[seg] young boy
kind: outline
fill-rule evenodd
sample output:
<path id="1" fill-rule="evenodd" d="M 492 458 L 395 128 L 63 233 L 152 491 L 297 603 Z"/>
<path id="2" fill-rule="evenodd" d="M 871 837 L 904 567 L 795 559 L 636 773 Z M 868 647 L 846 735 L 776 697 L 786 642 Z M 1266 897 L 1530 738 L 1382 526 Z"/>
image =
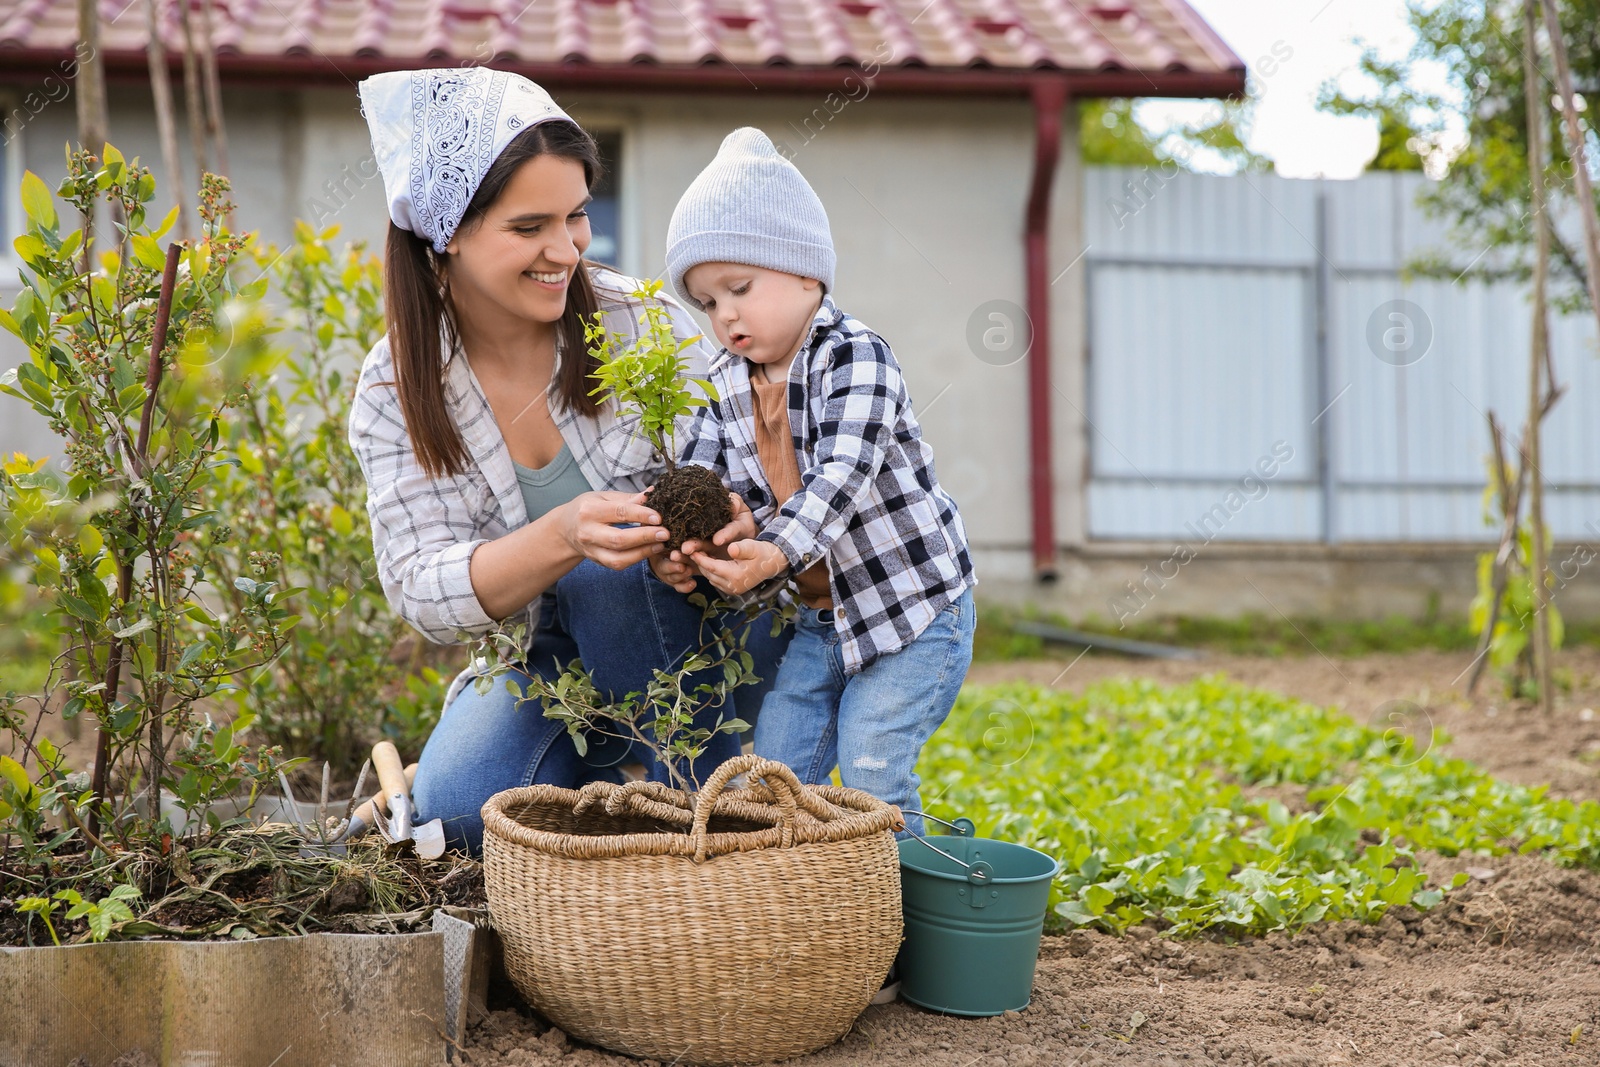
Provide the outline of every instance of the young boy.
<path id="1" fill-rule="evenodd" d="M 920 810 L 916 756 L 949 713 L 969 666 L 975 621 L 973 570 L 961 517 L 935 477 L 932 450 L 922 437 L 897 363 L 885 340 L 835 306 L 831 296 L 835 259 L 826 212 L 810 185 L 760 130 L 736 129 L 679 201 L 668 230 L 667 267 L 676 293 L 708 315 L 723 350 L 710 367 L 720 400 L 698 413 L 682 461 L 707 466 L 750 506 L 759 534 L 726 545 L 726 559 L 694 550 L 693 565 L 723 594 L 764 593 L 792 579 L 798 610 L 795 635 L 756 721 L 756 754 L 785 763 L 808 784 L 825 783 L 837 764 L 843 782 L 905 809 Z M 663 561 L 657 575 L 676 584 L 692 574 L 686 562 Z M 907 831 L 922 832 L 921 817 L 907 815 Z"/>

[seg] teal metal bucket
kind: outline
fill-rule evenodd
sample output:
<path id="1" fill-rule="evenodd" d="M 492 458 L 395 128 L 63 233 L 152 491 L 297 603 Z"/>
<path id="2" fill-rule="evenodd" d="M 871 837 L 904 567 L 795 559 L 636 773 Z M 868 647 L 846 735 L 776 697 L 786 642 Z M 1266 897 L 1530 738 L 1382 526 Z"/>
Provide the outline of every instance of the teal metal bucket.
<path id="1" fill-rule="evenodd" d="M 1061 865 L 1052 857 L 1023 845 L 967 836 L 940 836 L 927 840 L 910 838 L 899 841 L 905 935 L 897 961 L 903 999 L 923 1007 L 962 1016 L 991 1016 L 1025 1008 L 1029 1003 L 1051 883 Z"/>

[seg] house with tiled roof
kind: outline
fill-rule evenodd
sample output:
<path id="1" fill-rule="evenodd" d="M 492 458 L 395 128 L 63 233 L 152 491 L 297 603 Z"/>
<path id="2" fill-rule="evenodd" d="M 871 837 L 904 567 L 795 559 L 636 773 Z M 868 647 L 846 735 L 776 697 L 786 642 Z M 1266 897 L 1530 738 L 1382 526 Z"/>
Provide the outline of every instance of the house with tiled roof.
<path id="1" fill-rule="evenodd" d="M 1243 93 L 1245 66 L 1183 0 L 211 0 L 238 223 L 282 243 L 298 217 L 380 245 L 387 217 L 354 85 L 374 71 L 478 63 L 521 73 L 542 84 L 600 140 L 611 170 L 595 204 L 596 255 L 638 275 L 660 275 L 667 222 L 677 198 L 734 126 L 765 129 L 811 180 L 828 209 L 839 257 L 837 300 L 889 339 L 901 360 L 941 475 L 962 507 L 984 577 L 1022 581 L 1054 571 L 1060 549 L 1085 540 L 1085 363 L 1082 190 L 1075 100 L 1100 96 L 1216 97 Z M 0 98 L 6 133 L 1 179 L 9 250 L 17 181 L 24 167 L 52 179 L 62 171 L 62 145 L 74 136 L 75 5 L 69 0 L 0 0 Z M 165 189 L 147 69 L 148 9 L 145 0 L 99 0 L 112 142 L 154 168 Z M 158 0 L 157 28 L 180 83 L 181 33 L 173 0 Z M 35 445 L 12 413 L 0 431 L 0 451 Z"/>

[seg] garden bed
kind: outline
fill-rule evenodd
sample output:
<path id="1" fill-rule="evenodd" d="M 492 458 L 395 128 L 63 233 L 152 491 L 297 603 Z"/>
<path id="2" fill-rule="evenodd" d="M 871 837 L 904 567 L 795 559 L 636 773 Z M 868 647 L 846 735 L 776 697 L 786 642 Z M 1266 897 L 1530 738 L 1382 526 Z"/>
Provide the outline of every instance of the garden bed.
<path id="1" fill-rule="evenodd" d="M 55 947 L 43 916 L 0 906 L 0 998 L 11 1014 L 0 1045 L 0 1061 L 92 1067 L 187 1061 L 196 1055 L 247 1067 L 279 1062 L 433 1064 L 465 1030 L 469 1002 L 481 1004 L 492 952 L 481 865 L 456 854 L 432 861 L 388 853 L 374 840 L 359 842 L 341 857 L 301 857 L 297 834 L 240 831 L 219 835 L 202 847 L 173 846 L 156 866 L 148 854 L 120 854 L 121 884 L 142 890 L 129 902 L 133 915 L 95 933 L 114 939 L 92 943 L 93 917 L 70 917 L 64 904 L 53 913 Z M 80 851 L 53 855 L 53 874 L 90 880 L 89 856 Z"/>
<path id="2" fill-rule="evenodd" d="M 184 940 L 244 939 L 314 933 L 400 933 L 428 929 L 432 913 L 441 907 L 472 910 L 486 907 L 481 865 L 454 852 L 432 862 L 412 855 L 388 856 L 375 836 L 353 845 L 346 857 L 300 857 L 298 837 L 291 833 L 261 834 L 237 833 L 200 849 L 174 851 L 162 867 L 135 873 L 142 896 L 134 910 L 138 919 L 116 927 L 117 938 L 156 937 Z M 42 920 L 11 907 L 0 909 L 0 948 L 51 944 Z M 63 945 L 87 931 L 86 918 L 66 919 L 64 906 L 51 919 Z M 54 856 L 55 876 L 67 879 L 88 861 L 85 852 Z"/>
<path id="3" fill-rule="evenodd" d="M 0 989 L 9 1015 L 0 1048 L 0 1062 L 56 1067 L 129 1067 L 130 1063 L 223 1063 L 252 1067 L 286 1063 L 331 1064 L 366 1062 L 423 1067 L 439 1062 L 461 1021 L 450 1013 L 471 983 L 461 963 L 472 956 L 473 923 L 441 917 L 456 928 L 386 936 L 335 934 L 214 941 L 125 941 L 0 951 Z M 452 938 L 466 946 L 452 954 Z"/>
<path id="4" fill-rule="evenodd" d="M 1582 799 L 1600 799 L 1600 647 L 1582 644 L 1559 653 L 1556 676 L 1569 684 L 1557 697 L 1555 713 L 1547 719 L 1532 702 L 1508 700 L 1492 675 L 1482 680 L 1476 698 L 1466 699 L 1460 691 L 1471 652 L 1425 651 L 1323 657 L 1307 646 L 1294 655 L 1243 655 L 1213 652 L 1200 661 L 1137 661 L 1092 652 L 1073 663 L 1081 649 L 1063 650 L 1057 658 L 975 664 L 968 683 L 1022 681 L 1074 691 L 1107 678 L 1134 675 L 1164 684 L 1181 684 L 1215 671 L 1248 686 L 1270 690 L 1320 705 L 1336 705 L 1360 722 L 1371 721 L 1387 703 L 1398 700 L 1415 702 L 1444 736 L 1441 751 L 1471 761 L 1501 780 L 1522 785 L 1549 785 L 1551 795 Z"/>
<path id="5" fill-rule="evenodd" d="M 1495 878 L 1460 893 L 1435 914 L 1409 923 L 1393 917 L 1373 926 L 1350 922 L 1319 924 L 1297 935 L 1275 934 L 1241 945 L 1158 939 L 1146 928 L 1124 937 L 1082 931 L 1045 938 L 1031 1008 L 1015 1016 L 970 1021 L 931 1014 L 902 1003 L 869 1008 L 841 1044 L 792 1062 L 797 1067 L 895 1067 L 909 1063 L 934 1067 L 1167 1067 L 1213 1065 L 1264 1067 L 1430 1067 L 1463 1064 L 1501 1064 L 1516 1067 L 1592 1062 L 1599 1047 L 1595 1015 L 1600 1006 L 1600 874 L 1561 870 L 1533 856 L 1494 860 Z M 475 1067 L 622 1067 L 640 1062 L 579 1045 L 530 1015 L 506 1005 L 470 1032 L 469 1061 Z M 1463 868 L 1459 863 L 1429 860 L 1429 866 L 1441 879 Z"/>
<path id="6" fill-rule="evenodd" d="M 1397 909 L 1377 923 L 1319 922 L 1302 930 L 1230 939 L 1215 933 L 1178 940 L 1159 936 L 1153 923 L 1120 935 L 1081 929 L 1045 937 L 1032 1004 L 1025 1013 L 988 1020 L 962 1020 L 924 1012 L 902 1003 L 869 1009 L 841 1044 L 793 1062 L 799 1067 L 917 1063 L 953 1067 L 1219 1064 L 1321 1067 L 1325 1065 L 1547 1064 L 1593 1060 L 1600 1027 L 1600 872 L 1561 868 L 1539 856 L 1419 853 L 1432 886 L 1470 871 L 1469 880 L 1430 910 Z M 1450 685 L 1469 657 L 1433 651 L 1342 658 L 1214 656 L 1200 663 L 1138 663 L 1090 654 L 1062 675 L 1072 658 L 978 665 L 969 680 L 984 683 L 1019 679 L 1072 691 L 1130 672 L 1179 685 L 1216 670 L 1320 704 L 1336 704 L 1363 723 L 1388 701 L 1410 700 L 1424 710 L 1438 733 L 1408 729 L 1408 737 L 1433 736 L 1433 757 L 1467 756 L 1506 783 L 1526 785 L 1555 781 L 1550 796 L 1581 800 L 1600 798 L 1600 723 L 1582 709 L 1600 709 L 1600 651 L 1583 647 L 1561 656 L 1572 682 L 1548 722 L 1533 709 L 1508 702 L 1488 683 L 1475 701 L 1462 699 Z M 485 1065 L 618 1065 L 638 1063 L 573 1041 L 505 999 L 469 1036 L 470 1063 Z M 1303 811 L 1305 786 L 1239 784 L 1246 800 L 1275 800 Z"/>

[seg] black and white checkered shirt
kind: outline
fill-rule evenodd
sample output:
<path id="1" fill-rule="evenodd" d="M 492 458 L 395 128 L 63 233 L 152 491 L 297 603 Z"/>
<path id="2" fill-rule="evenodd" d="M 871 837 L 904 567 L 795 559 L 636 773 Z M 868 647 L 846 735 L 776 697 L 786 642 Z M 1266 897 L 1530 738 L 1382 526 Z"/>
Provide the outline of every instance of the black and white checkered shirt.
<path id="1" fill-rule="evenodd" d="M 789 372 L 787 394 L 791 434 L 801 470 L 801 488 L 779 509 L 757 455 L 749 362 L 725 349 L 711 362 L 711 376 L 721 400 L 698 411 L 682 461 L 708 466 L 747 501 L 761 530 L 758 538 L 776 543 L 796 573 L 826 558 L 845 670 L 854 675 L 879 656 L 902 649 L 923 632 L 940 611 L 976 582 L 962 521 L 955 504 L 936 481 L 931 447 L 923 440 L 900 369 L 886 341 L 824 298 Z"/>

